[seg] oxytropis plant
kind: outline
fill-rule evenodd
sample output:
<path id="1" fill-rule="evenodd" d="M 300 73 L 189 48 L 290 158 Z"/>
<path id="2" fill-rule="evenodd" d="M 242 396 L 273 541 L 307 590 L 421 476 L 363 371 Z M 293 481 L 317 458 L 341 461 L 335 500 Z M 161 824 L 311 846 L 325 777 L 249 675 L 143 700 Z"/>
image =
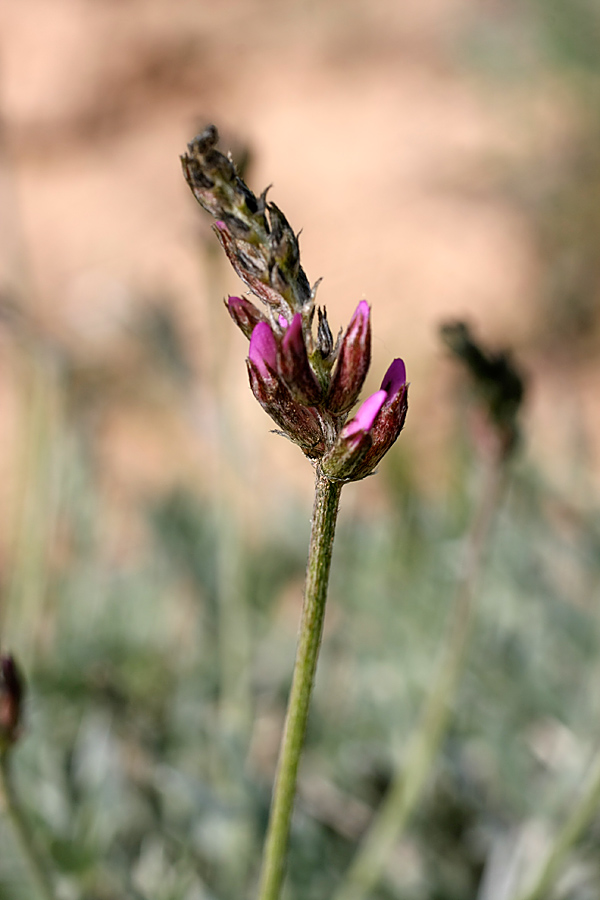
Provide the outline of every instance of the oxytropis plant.
<path id="1" fill-rule="evenodd" d="M 316 473 L 316 488 L 299 643 L 274 789 L 259 892 L 260 900 L 275 900 L 280 896 L 298 768 L 322 631 L 334 533 L 342 485 L 368 477 L 401 433 L 407 410 L 407 386 L 404 362 L 396 358 L 387 370 L 379 390 L 367 398 L 353 414 L 371 361 L 371 333 L 370 306 L 361 300 L 343 336 L 334 340 L 324 308 L 316 307 L 316 284 L 312 288 L 300 263 L 299 243 L 282 211 L 263 194 L 258 197 L 242 182 L 231 159 L 217 151 L 218 132 L 210 125 L 190 143 L 182 160 L 184 175 L 199 204 L 215 218 L 214 231 L 237 274 L 262 305 L 258 306 L 246 297 L 228 297 L 227 306 L 230 316 L 249 340 L 247 366 L 253 395 L 277 425 L 277 430 L 299 446 L 312 463 Z"/>

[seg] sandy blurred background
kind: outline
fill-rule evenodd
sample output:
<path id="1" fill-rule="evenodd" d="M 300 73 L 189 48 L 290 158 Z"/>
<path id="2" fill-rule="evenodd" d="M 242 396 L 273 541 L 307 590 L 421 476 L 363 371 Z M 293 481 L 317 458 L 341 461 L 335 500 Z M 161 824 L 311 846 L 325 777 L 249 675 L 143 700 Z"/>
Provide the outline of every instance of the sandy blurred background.
<path id="1" fill-rule="evenodd" d="M 268 435 L 268 422 L 246 391 L 243 342 L 225 320 L 219 299 L 242 286 L 205 248 L 211 239 L 206 215 L 194 204 L 180 173 L 178 154 L 208 120 L 220 126 L 223 147 L 244 148 L 252 155 L 248 180 L 257 193 L 270 182 L 273 196 L 301 235 L 304 265 L 311 281 L 323 277 L 318 299 L 327 305 L 334 328 L 344 326 L 360 298 L 373 304 L 375 348 L 371 382 L 375 387 L 391 356 L 404 355 L 412 383 L 410 421 L 404 438 L 419 449 L 427 482 L 439 471 L 447 425 L 447 376 L 436 332 L 441 320 L 467 316 L 482 337 L 513 346 L 532 376 L 529 404 L 530 437 L 536 454 L 553 463 L 562 479 L 561 459 L 572 456 L 571 435 L 557 432 L 556 420 L 568 421 L 573 393 L 556 367 L 556 334 L 545 335 L 539 209 L 557 167 L 570 152 L 578 127 L 568 84 L 550 65 L 536 6 L 463 0 L 397 3 L 390 0 L 335 2 L 163 2 L 159 0 L 5 0 L 2 11 L 1 105 L 2 125 L 1 273 L 4 295 L 20 304 L 41 334 L 59 342 L 81 367 L 115 368 L 114 353 L 139 306 L 160 298 L 176 315 L 196 376 L 196 435 L 175 433 L 134 410 L 113 408 L 102 429 L 102 444 L 115 478 L 126 485 L 173 476 L 173 467 L 200 468 L 199 446 L 210 439 L 210 416 L 201 396 L 218 362 L 232 410 L 252 436 L 247 445 L 267 454 L 270 476 L 287 481 L 290 466 L 296 469 L 304 491 L 312 475 L 293 451 Z M 599 439 L 592 405 L 599 374 L 591 367 L 576 372 L 578 402 L 585 407 L 588 449 L 597 463 Z M 1 386 L 4 430 L 10 432 L 14 412 L 10 374 L 5 370 Z M 14 444 L 3 440 L 2 467 L 9 472 Z M 591 391 L 579 391 L 582 376 Z"/>

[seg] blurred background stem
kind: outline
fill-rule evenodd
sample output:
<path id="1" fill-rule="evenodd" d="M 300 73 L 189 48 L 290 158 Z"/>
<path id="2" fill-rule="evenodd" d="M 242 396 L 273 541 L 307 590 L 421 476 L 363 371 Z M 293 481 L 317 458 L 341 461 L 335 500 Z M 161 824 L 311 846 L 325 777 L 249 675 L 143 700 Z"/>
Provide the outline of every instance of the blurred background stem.
<path id="1" fill-rule="evenodd" d="M 420 723 L 409 741 L 403 766 L 398 769 L 386 794 L 359 846 L 353 861 L 334 896 L 334 900 L 359 900 L 368 896 L 381 878 L 394 847 L 401 836 L 421 796 L 446 731 L 464 663 L 473 618 L 475 597 L 495 515 L 502 497 L 506 481 L 506 456 L 500 452 L 487 459 L 481 492 L 467 539 L 464 569 L 457 590 L 447 629 L 441 663 L 425 704 Z"/>
<path id="2" fill-rule="evenodd" d="M 240 577 L 243 551 L 242 527 L 236 493 L 229 488 L 239 467 L 240 450 L 228 414 L 228 399 L 230 388 L 227 369 L 223 362 L 228 344 L 229 331 L 223 328 L 223 296 L 226 292 L 223 282 L 221 253 L 217 251 L 212 233 L 203 242 L 203 256 L 206 266 L 206 292 L 210 302 L 206 305 L 210 334 L 220 336 L 206 348 L 214 394 L 213 413 L 219 450 L 215 456 L 214 466 L 211 473 L 215 489 L 214 511 L 216 539 L 217 604 L 219 612 L 218 647 L 220 695 L 219 700 L 219 723 L 223 737 L 232 736 L 242 752 L 251 729 L 253 705 L 249 675 L 251 654 L 248 612 Z M 227 772 L 226 777 L 231 778 L 231 772 Z"/>
<path id="3" fill-rule="evenodd" d="M 342 483 L 331 481 L 317 469 L 315 494 L 302 614 L 297 652 L 274 788 L 269 822 L 263 856 L 259 900 L 275 900 L 279 897 L 285 872 L 285 863 L 296 787 L 298 768 L 306 730 L 310 701 L 323 629 L 330 565 Z"/>
<path id="4" fill-rule="evenodd" d="M 579 800 L 574 806 L 563 828 L 558 834 L 535 878 L 534 882 L 530 883 L 529 887 L 518 895 L 518 900 L 542 900 L 547 896 L 568 853 L 575 844 L 598 811 L 600 803 L 600 753 L 597 753 Z"/>
<path id="5" fill-rule="evenodd" d="M 5 814 L 11 823 L 30 876 L 31 880 L 35 885 L 36 895 L 42 900 L 56 900 L 50 876 L 41 853 L 36 844 L 26 816 L 21 806 L 13 784 L 10 762 L 10 750 L 0 751 L 0 788 L 3 798 Z"/>
<path id="6" fill-rule="evenodd" d="M 55 527 L 59 501 L 59 487 L 54 469 L 59 421 L 54 373 L 48 361 L 34 344 L 27 343 L 21 349 L 19 360 L 20 387 L 23 396 L 19 440 L 20 446 L 16 456 L 15 499 L 15 523 L 11 541 L 11 562 L 6 593 L 6 606 L 2 613 L 2 632 L 14 631 L 17 621 L 35 623 L 27 629 L 20 645 L 21 654 L 34 653 L 43 650 L 47 635 L 48 566 L 47 561 L 49 542 Z"/>

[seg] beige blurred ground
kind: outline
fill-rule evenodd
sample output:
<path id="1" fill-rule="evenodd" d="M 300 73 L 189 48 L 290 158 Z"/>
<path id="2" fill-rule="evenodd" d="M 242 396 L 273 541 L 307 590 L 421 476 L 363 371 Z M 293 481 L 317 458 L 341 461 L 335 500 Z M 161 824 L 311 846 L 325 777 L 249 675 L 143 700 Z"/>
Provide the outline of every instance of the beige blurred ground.
<path id="1" fill-rule="evenodd" d="M 260 0 L 4 0 L 2 7 L 1 107 L 3 134 L 1 221 L 3 284 L 20 296 L 43 331 L 61 336 L 82 359 L 100 357 L 115 343 L 132 304 L 159 294 L 169 296 L 181 316 L 199 375 L 199 399 L 189 434 L 175 421 L 165 428 L 165 416 L 115 412 L 102 433 L 107 458 L 119 483 L 144 484 L 205 468 L 213 418 L 201 388 L 218 364 L 224 385 L 219 398 L 230 404 L 251 473 L 267 472 L 282 485 L 292 464 L 302 486 L 313 477 L 295 450 L 268 434 L 269 423 L 246 389 L 243 342 L 206 286 L 210 275 L 198 239 L 209 234 L 205 214 L 195 205 L 180 173 L 178 155 L 201 125 L 214 120 L 227 141 L 248 142 L 255 160 L 248 180 L 257 192 L 272 182 L 272 196 L 302 236 L 303 263 L 311 281 L 324 278 L 319 294 L 335 328 L 346 323 L 361 297 L 372 303 L 375 341 L 372 380 L 374 386 L 393 356 L 404 356 L 411 381 L 411 409 L 405 439 L 419 450 L 428 477 L 439 466 L 448 424 L 448 379 L 451 374 L 436 336 L 440 320 L 467 315 L 482 336 L 526 350 L 535 321 L 528 299 L 535 290 L 538 268 L 527 221 L 496 187 L 510 166 L 561 134 L 561 97 L 540 85 L 528 92 L 484 83 L 467 63 L 464 47 L 481 5 L 473 0 L 355 0 L 315 2 Z M 533 380 L 529 406 L 532 447 L 550 461 L 560 459 L 569 440 L 553 427 L 569 404 L 543 361 L 530 360 Z M 0 370 L 2 415 L 8 434 L 15 416 L 14 373 Z M 217 292 L 240 291 L 239 282 L 222 267 Z M 8 439 L 2 451 L 2 471 L 10 471 L 14 442 Z M 599 444 L 591 433 L 592 457 Z"/>

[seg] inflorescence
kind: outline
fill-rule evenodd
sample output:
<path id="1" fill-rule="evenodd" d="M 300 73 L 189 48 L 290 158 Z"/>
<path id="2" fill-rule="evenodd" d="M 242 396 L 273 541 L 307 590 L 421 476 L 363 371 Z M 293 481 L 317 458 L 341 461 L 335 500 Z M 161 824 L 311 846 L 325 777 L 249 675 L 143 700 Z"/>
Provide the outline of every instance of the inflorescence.
<path id="1" fill-rule="evenodd" d="M 403 360 L 395 359 L 386 372 L 379 390 L 366 399 L 350 419 L 351 411 L 359 397 L 371 361 L 371 333 L 370 306 L 361 300 L 343 336 L 334 341 L 325 310 L 315 305 L 317 283 L 312 288 L 300 263 L 299 242 L 282 211 L 266 198 L 267 190 L 257 198 L 239 176 L 231 159 L 217 151 L 218 133 L 212 124 L 188 144 L 188 153 L 181 157 L 185 177 L 198 202 L 216 219 L 214 230 L 235 271 L 262 304 L 261 309 L 246 297 L 229 297 L 226 305 L 232 318 L 250 342 L 247 361 L 251 390 L 278 427 L 278 431 L 300 446 L 303 451 L 330 480 L 353 481 L 369 476 L 400 434 L 406 417 L 408 387 Z"/>

